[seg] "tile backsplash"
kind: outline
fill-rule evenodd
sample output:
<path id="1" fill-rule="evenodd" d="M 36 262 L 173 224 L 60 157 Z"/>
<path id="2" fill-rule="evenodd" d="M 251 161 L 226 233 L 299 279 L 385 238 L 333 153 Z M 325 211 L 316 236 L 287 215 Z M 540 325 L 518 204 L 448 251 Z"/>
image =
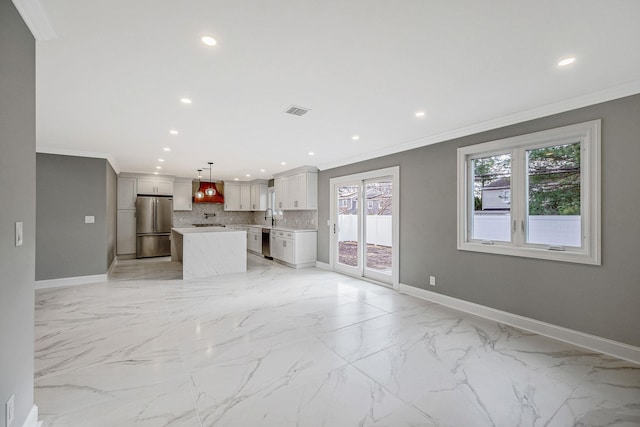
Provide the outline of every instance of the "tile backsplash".
<path id="1" fill-rule="evenodd" d="M 225 212 L 222 204 L 204 203 L 193 203 L 193 207 L 192 211 L 174 211 L 173 220 L 174 227 L 182 227 L 189 226 L 193 224 L 221 224 L 225 225 L 242 224 L 249 224 L 253 223 L 254 212 Z M 216 216 L 210 216 L 207 220 L 205 213 Z"/>
<path id="2" fill-rule="evenodd" d="M 299 229 L 317 229 L 318 225 L 318 215 L 316 210 L 301 210 L 297 211 L 284 211 L 282 217 L 276 217 L 276 226 Z M 271 218 L 265 220 L 265 216 L 264 212 L 253 212 L 254 217 L 252 223 L 260 225 L 271 225 Z"/>
<path id="3" fill-rule="evenodd" d="M 174 211 L 173 222 L 173 227 L 185 227 L 194 224 L 221 224 L 225 225 L 244 224 L 271 225 L 271 218 L 265 220 L 265 212 L 261 211 L 255 212 L 225 211 L 222 204 L 203 203 L 199 204 L 193 203 L 193 211 Z M 276 219 L 276 226 L 300 229 L 317 229 L 318 223 L 318 218 L 317 211 L 313 210 L 304 210 L 302 211 L 284 211 L 282 217 Z M 210 215 L 209 219 L 205 218 L 205 213 Z"/>

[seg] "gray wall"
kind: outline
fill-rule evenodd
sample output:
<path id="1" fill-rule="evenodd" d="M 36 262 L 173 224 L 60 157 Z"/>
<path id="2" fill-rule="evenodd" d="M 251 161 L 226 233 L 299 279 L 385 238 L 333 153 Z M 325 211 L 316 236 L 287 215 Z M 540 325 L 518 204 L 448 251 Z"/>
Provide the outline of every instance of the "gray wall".
<path id="1" fill-rule="evenodd" d="M 72 277 L 105 274 L 108 268 L 108 251 L 109 245 L 108 228 L 107 199 L 114 195 L 107 196 L 107 160 L 101 159 L 38 153 L 36 157 L 37 165 L 36 218 L 37 222 L 36 263 L 36 280 L 41 280 Z M 95 224 L 85 224 L 85 216 L 95 216 Z"/>
<path id="2" fill-rule="evenodd" d="M 107 246 L 107 268 L 109 268 L 114 260 L 116 255 L 116 244 L 117 210 L 117 175 L 111 165 L 106 161 L 106 230 L 107 234 L 106 238 Z"/>
<path id="3" fill-rule="evenodd" d="M 329 218 L 329 178 L 392 166 L 400 165 L 400 282 L 409 285 L 633 345 L 640 346 L 640 266 L 639 260 L 640 238 L 640 166 L 640 95 L 625 98 L 442 143 L 320 172 L 319 179 L 319 216 L 318 261 L 329 262 L 329 231 L 325 221 Z M 602 118 L 602 266 L 593 266 L 461 251 L 456 250 L 456 148 L 463 146 L 562 126 Z M 437 276 L 437 287 L 427 286 L 429 275 Z"/>
<path id="4" fill-rule="evenodd" d="M 5 412 L 5 402 L 14 394 L 16 416 L 13 426 L 22 426 L 33 404 L 34 309 L 35 231 L 35 120 L 35 44 L 34 39 L 10 0 L 0 0 L 0 146 L 2 150 L 0 157 L 0 199 L 2 203 L 0 214 L 0 421 L 4 426 Z M 18 220 L 24 223 L 24 244 L 18 248 L 14 246 L 14 225 Z"/>

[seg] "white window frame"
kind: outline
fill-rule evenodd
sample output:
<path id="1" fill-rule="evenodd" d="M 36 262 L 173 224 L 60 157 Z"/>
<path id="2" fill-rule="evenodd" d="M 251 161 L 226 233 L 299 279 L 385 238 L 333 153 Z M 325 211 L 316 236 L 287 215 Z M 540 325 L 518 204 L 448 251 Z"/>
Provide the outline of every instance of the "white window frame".
<path id="1" fill-rule="evenodd" d="M 457 248 L 461 250 L 587 264 L 601 265 L 601 174 L 600 169 L 601 159 L 601 119 L 587 122 L 459 148 L 457 152 L 457 222 Z M 527 173 L 526 150 L 573 143 L 581 142 L 581 218 L 582 244 L 581 248 L 552 246 L 526 243 L 527 214 L 526 209 L 528 196 L 526 187 Z M 472 159 L 490 156 L 496 154 L 511 154 L 511 242 L 471 240 L 471 227 L 470 223 L 473 219 L 473 174 L 471 170 Z"/>

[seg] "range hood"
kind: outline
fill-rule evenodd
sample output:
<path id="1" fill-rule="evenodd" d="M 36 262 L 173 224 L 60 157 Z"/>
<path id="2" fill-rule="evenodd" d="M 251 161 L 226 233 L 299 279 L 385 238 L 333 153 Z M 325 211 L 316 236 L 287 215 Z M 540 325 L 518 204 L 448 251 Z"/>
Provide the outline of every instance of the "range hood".
<path id="1" fill-rule="evenodd" d="M 224 184 L 221 182 L 213 183 L 215 182 L 200 182 L 199 187 L 192 193 L 194 194 L 193 199 L 193 203 L 209 203 L 224 204 Z M 213 188 L 215 190 L 215 194 L 211 196 L 207 195 L 205 191 L 209 188 Z M 195 197 L 195 193 L 200 190 L 204 195 L 202 198 Z M 199 184 L 194 183 L 196 187 Z"/>

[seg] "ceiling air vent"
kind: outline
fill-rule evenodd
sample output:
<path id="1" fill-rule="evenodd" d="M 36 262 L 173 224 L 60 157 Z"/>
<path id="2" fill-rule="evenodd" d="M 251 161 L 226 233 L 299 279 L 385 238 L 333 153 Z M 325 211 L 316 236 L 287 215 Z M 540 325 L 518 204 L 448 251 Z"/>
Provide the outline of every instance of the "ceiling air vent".
<path id="1" fill-rule="evenodd" d="M 286 113 L 298 116 L 302 116 L 307 113 L 310 109 L 293 105 L 292 105 L 285 111 Z"/>

